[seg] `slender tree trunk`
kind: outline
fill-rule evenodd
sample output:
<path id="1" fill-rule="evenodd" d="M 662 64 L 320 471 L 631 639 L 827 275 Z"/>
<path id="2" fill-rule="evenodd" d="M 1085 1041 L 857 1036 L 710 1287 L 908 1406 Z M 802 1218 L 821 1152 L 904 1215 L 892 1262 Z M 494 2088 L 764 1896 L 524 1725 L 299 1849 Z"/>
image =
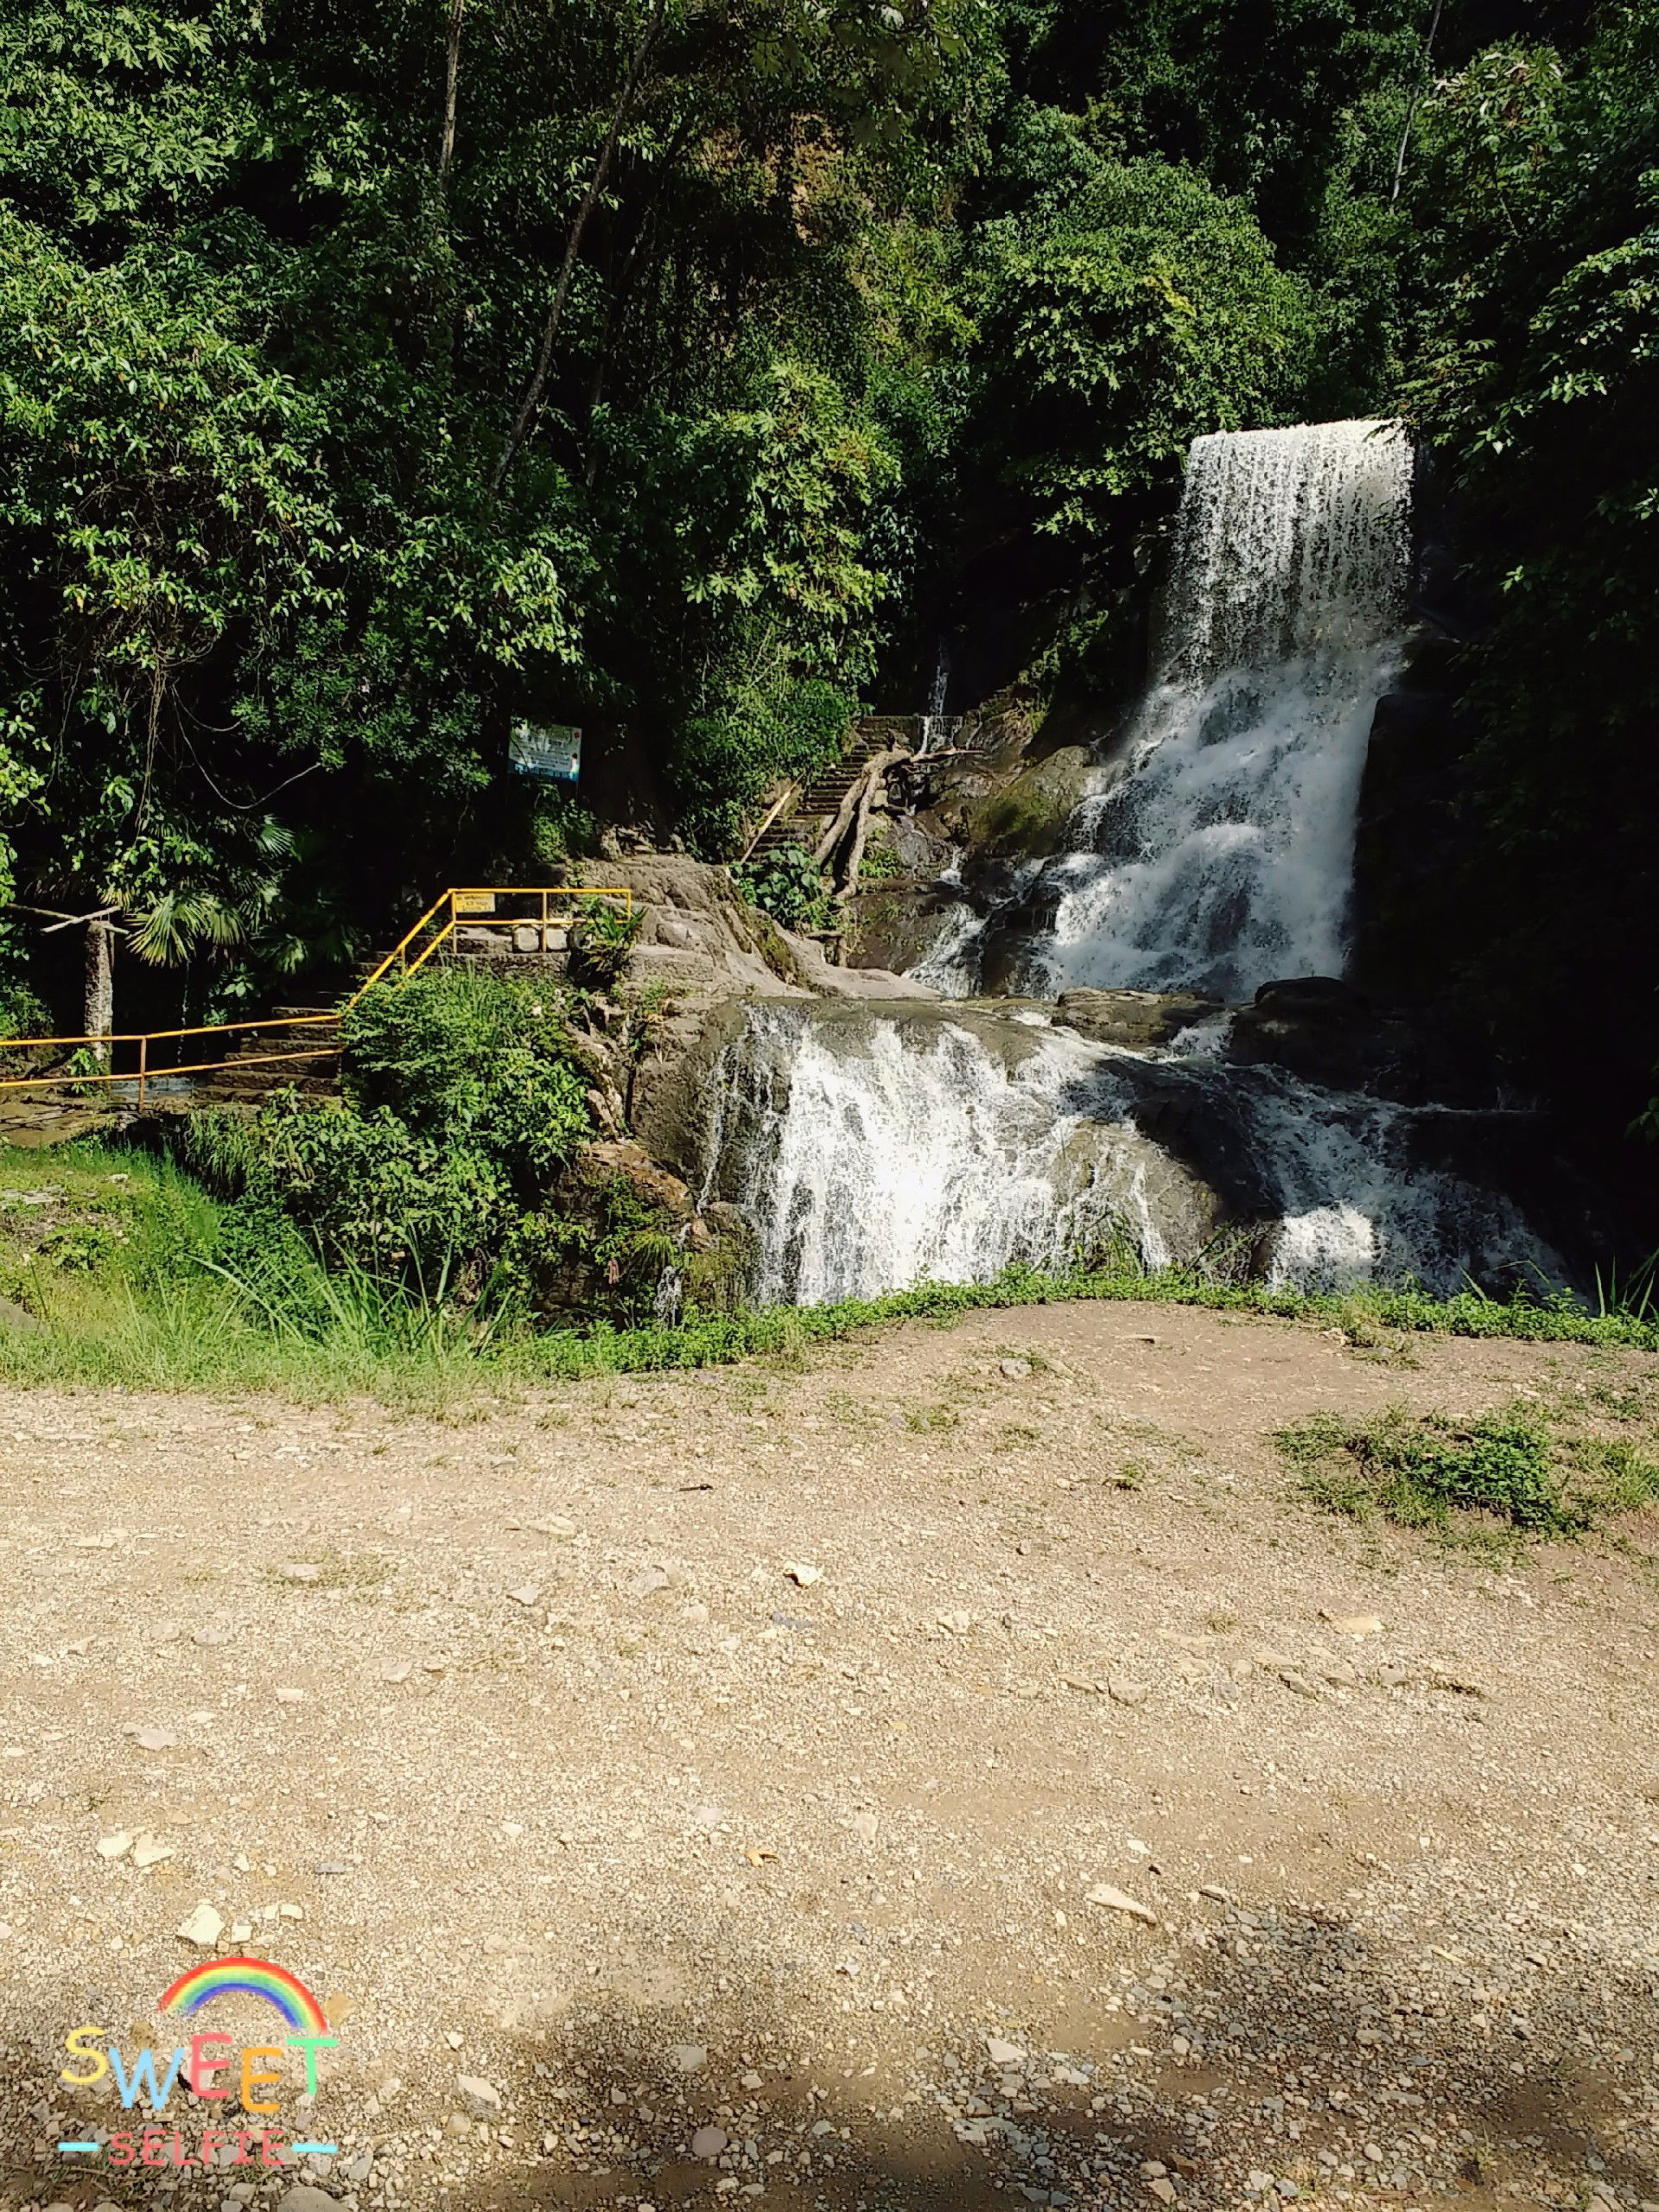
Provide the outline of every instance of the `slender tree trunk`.
<path id="1" fill-rule="evenodd" d="M 1430 26 L 1424 45 L 1420 79 L 1410 94 L 1400 144 L 1389 201 L 1391 206 L 1397 201 L 1402 182 L 1411 130 L 1422 92 L 1428 78 L 1433 46 L 1442 13 L 1444 0 L 1436 0 Z"/>
<path id="2" fill-rule="evenodd" d="M 437 178 L 440 197 L 445 194 L 453 158 L 455 139 L 460 41 L 465 0 L 452 0 L 447 52 L 444 111 L 437 168 Z"/>
<path id="3" fill-rule="evenodd" d="M 559 329 L 586 227 L 605 187 L 618 137 L 639 92 L 649 58 L 661 28 L 665 0 L 652 0 L 650 16 L 619 94 L 586 191 L 571 225 L 559 274 L 543 331 L 535 366 L 496 465 L 490 486 L 492 498 L 498 497 L 512 463 L 522 447 L 543 396 Z"/>
<path id="4" fill-rule="evenodd" d="M 86 925 L 84 1029 L 89 1038 L 108 1040 L 113 1029 L 113 955 L 115 935 L 113 925 L 108 918 L 93 918 Z M 102 1070 L 108 1071 L 111 1062 L 111 1047 L 107 1040 L 91 1048 L 93 1058 Z"/>

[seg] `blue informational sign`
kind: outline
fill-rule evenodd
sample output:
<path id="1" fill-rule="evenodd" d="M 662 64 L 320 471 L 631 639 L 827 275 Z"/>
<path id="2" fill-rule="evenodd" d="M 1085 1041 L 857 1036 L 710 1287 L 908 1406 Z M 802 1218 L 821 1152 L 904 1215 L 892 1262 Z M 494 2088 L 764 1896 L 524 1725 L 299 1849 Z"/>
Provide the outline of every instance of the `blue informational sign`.
<path id="1" fill-rule="evenodd" d="M 513 725 L 509 747 L 509 761 L 515 772 L 543 779 L 575 783 L 579 779 L 582 734 L 579 728 L 565 725 L 537 725 L 522 721 Z"/>

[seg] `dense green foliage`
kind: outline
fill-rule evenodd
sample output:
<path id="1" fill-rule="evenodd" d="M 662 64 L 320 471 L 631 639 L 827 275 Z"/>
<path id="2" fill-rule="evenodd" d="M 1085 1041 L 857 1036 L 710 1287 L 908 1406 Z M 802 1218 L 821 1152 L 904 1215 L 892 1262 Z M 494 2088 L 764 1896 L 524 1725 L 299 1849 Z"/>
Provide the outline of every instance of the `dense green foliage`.
<path id="1" fill-rule="evenodd" d="M 755 860 L 734 864 L 731 872 L 739 889 L 753 904 L 786 928 L 797 931 L 821 930 L 829 927 L 830 885 L 809 853 L 798 845 L 781 846 Z"/>
<path id="2" fill-rule="evenodd" d="M 1659 931 L 1659 612 L 1652 585 L 1659 555 L 1659 10 L 1605 9 L 1593 42 L 1569 65 L 1549 48 L 1516 45 L 1486 53 L 1430 106 L 1422 200 L 1425 301 L 1408 401 L 1451 470 L 1475 598 L 1464 673 L 1473 734 L 1447 814 L 1458 862 L 1423 918 L 1437 935 L 1459 1014 L 1489 1026 L 1535 1075 L 1560 1082 L 1565 1025 L 1570 1024 L 1580 1113 L 1611 1138 L 1640 1105 L 1659 1033 L 1650 957 Z"/>
<path id="3" fill-rule="evenodd" d="M 515 716 L 627 730 L 701 849 L 729 854 L 772 780 L 822 766 L 860 699 L 919 705 L 938 636 L 955 633 L 960 684 L 979 696 L 1026 669 L 1066 690 L 1122 681 L 1188 439 L 1217 427 L 1403 407 L 1428 441 L 1472 582 L 1462 666 L 1471 720 L 1455 772 L 1430 801 L 1455 855 L 1417 902 L 1421 957 L 1537 1078 L 1567 1018 L 1601 1040 L 1584 1059 L 1585 1117 L 1609 1136 L 1641 1109 L 1659 1010 L 1635 954 L 1659 929 L 1656 778 L 1659 16 L 1654 0 L 588 0 L 550 12 L 524 1 L 6 0 L 0 27 L 0 890 L 60 910 L 118 902 L 143 957 L 207 968 L 222 998 L 308 963 L 327 968 L 424 887 L 480 874 L 505 849 L 548 855 L 593 842 L 598 824 L 520 794 L 505 764 Z M 7 925 L 0 976 L 18 969 L 18 925 Z"/>
<path id="4" fill-rule="evenodd" d="M 344 1025 L 345 1103 L 321 1105 L 281 1092 L 252 1120 L 225 1111 L 186 1116 L 164 1133 L 169 1153 L 225 1204 L 224 1217 L 201 1256 L 261 1312 L 303 1334 L 332 1326 L 342 1297 L 416 1314 L 425 1308 L 476 1325 L 544 1315 L 573 1302 L 626 1316 L 650 1307 L 663 1267 L 683 1258 L 668 1224 L 619 1177 L 587 1168 L 584 1148 L 598 1134 L 590 1102 L 594 1049 L 583 1031 L 583 995 L 448 968 L 427 969 L 394 989 L 378 986 L 349 1011 Z"/>

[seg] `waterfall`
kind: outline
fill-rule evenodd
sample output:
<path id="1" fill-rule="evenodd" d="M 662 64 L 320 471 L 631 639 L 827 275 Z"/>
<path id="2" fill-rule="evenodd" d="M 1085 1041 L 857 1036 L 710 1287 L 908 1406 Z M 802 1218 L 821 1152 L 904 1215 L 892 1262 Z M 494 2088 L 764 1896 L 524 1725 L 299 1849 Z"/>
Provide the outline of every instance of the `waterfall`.
<path id="1" fill-rule="evenodd" d="M 1156 639 L 1154 678 L 1072 820 L 1070 851 L 1001 872 L 1002 905 L 987 917 L 963 899 L 918 976 L 958 995 L 958 1003 L 752 1005 L 712 1071 L 704 1137 L 702 1200 L 735 1204 L 756 1234 L 755 1293 L 766 1301 L 812 1303 L 938 1281 L 985 1279 L 1013 1262 L 1053 1268 L 1128 1249 L 1149 1267 L 1176 1262 L 1313 1291 L 1412 1280 L 1437 1293 L 1566 1276 L 1560 1253 L 1522 1212 L 1521 1196 L 1552 1222 L 1561 1178 L 1530 1117 L 1344 1091 L 1291 1071 L 1326 1064 L 1262 1049 L 1261 1024 L 1241 1037 L 1224 1005 L 1157 1048 L 1096 1043 L 1040 1004 L 969 997 L 985 974 L 1010 975 L 1036 998 L 1082 986 L 1184 992 L 1236 1005 L 1269 980 L 1338 974 L 1344 964 L 1357 799 L 1374 707 L 1399 664 L 1408 572 L 1411 450 L 1398 424 L 1352 422 L 1198 438 L 1192 449 Z"/>
<path id="2" fill-rule="evenodd" d="M 1082 1119 L 1060 1105 L 1069 1081 L 1087 1065 L 1090 1049 L 1069 1032 L 1044 1036 L 1020 1067 L 1007 1068 L 964 1026 L 872 1020 L 819 1024 L 805 1010 L 779 1007 L 752 1009 L 746 1034 L 726 1051 L 715 1077 L 716 1118 L 709 1136 L 708 1190 L 734 1200 L 759 1234 L 755 1290 L 764 1302 L 817 1303 L 920 1281 L 977 1279 L 1015 1260 L 1059 1267 L 1107 1221 L 1089 1179 L 1065 1176 L 1066 1149 Z"/>
<path id="3" fill-rule="evenodd" d="M 1188 988 L 1236 1001 L 1285 976 L 1339 973 L 1344 964 L 1357 804 L 1374 709 L 1397 668 L 1409 560 L 1411 448 L 1397 423 L 1357 421 L 1202 437 L 1194 442 L 1177 524 L 1157 645 L 1157 673 L 1115 759 L 1101 766 L 1073 823 L 1074 849 L 1022 872 L 1008 908 L 1043 915 L 1048 926 L 1024 932 L 1014 962 L 1026 988 L 1048 994 L 1078 986 Z M 957 930 L 916 973 L 939 988 L 972 989 L 991 918 Z"/>
<path id="4" fill-rule="evenodd" d="M 886 1012 L 791 1003 L 754 1006 L 714 1072 L 702 1197 L 735 1203 L 758 1236 L 754 1291 L 766 1303 L 813 1304 L 937 1281 L 984 1280 L 1013 1261 L 1052 1269 L 1127 1249 L 1147 1266 L 1195 1261 L 1228 1244 L 1234 1265 L 1273 1284 L 1315 1290 L 1411 1278 L 1443 1294 L 1476 1280 L 1560 1279 L 1561 1262 L 1508 1196 L 1483 1179 L 1494 1147 L 1526 1117 L 1408 1106 L 1303 1083 L 1279 1068 L 1226 1065 L 1207 1051 L 1135 1052 L 1095 1044 L 1029 1010 L 912 1007 Z"/>

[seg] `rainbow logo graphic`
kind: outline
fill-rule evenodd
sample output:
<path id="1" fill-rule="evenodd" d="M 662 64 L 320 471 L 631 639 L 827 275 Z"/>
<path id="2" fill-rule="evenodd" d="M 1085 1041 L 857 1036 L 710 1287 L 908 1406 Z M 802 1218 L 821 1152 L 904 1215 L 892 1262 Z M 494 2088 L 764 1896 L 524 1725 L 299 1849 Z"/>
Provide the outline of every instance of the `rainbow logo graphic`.
<path id="1" fill-rule="evenodd" d="M 157 2008 L 159 2014 L 181 2019 L 192 2018 L 211 2001 L 223 1995 L 242 1994 L 262 1998 L 275 2006 L 290 2028 L 308 2035 L 326 2036 L 328 2025 L 322 2006 L 303 1982 L 282 1967 L 251 1956 L 231 1956 L 211 1961 L 186 1971 L 163 1994 Z"/>

